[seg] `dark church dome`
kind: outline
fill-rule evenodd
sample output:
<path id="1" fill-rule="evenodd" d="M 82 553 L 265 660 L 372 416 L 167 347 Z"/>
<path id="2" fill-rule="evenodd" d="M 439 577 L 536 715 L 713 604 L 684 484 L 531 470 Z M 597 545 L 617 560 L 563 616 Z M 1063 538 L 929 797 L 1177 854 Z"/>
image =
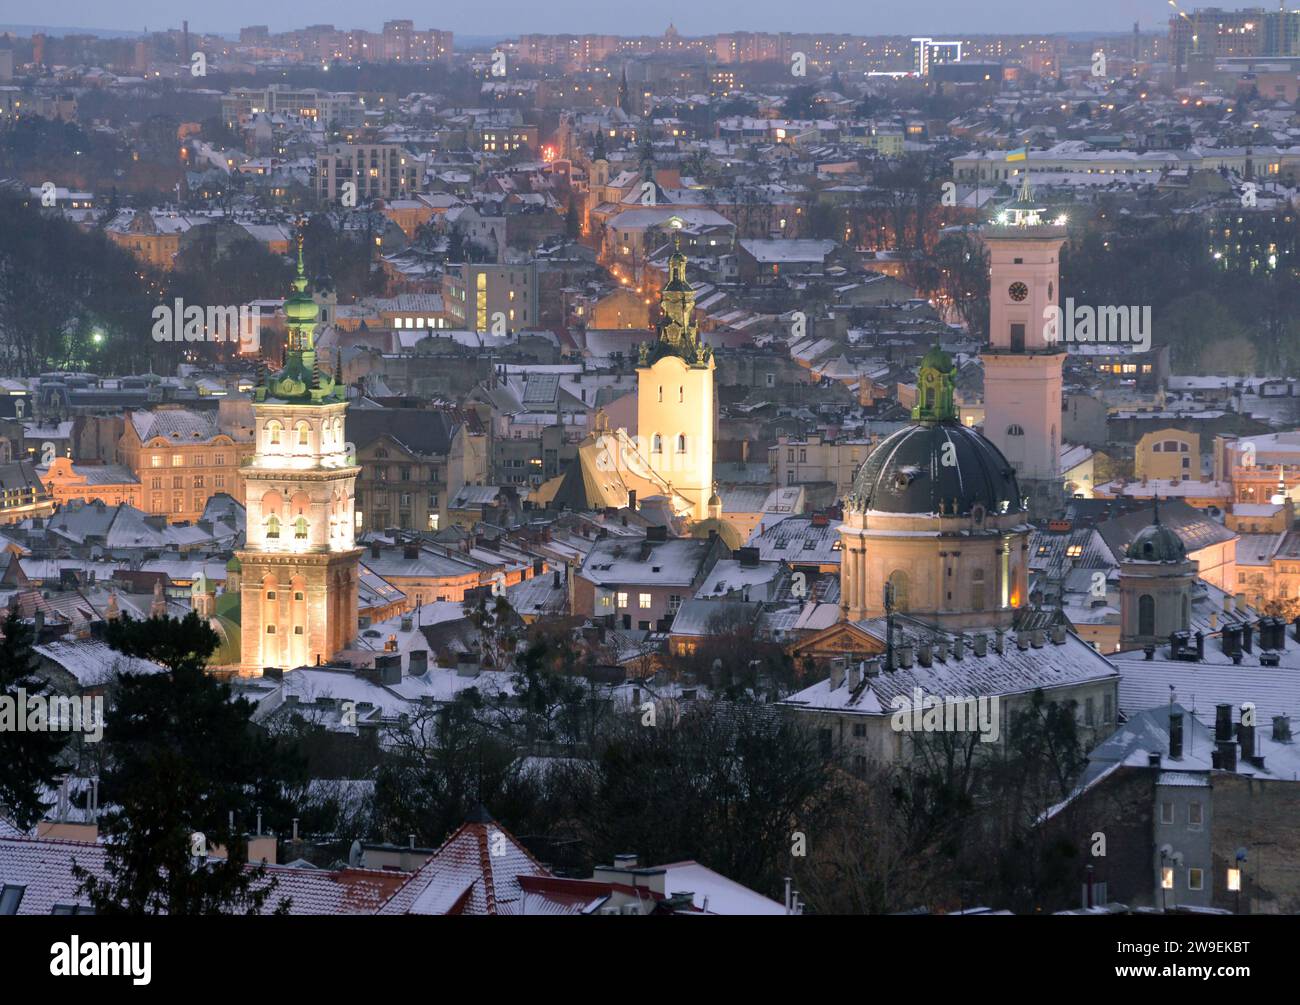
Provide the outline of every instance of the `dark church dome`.
<path id="1" fill-rule="evenodd" d="M 847 503 L 857 510 L 904 514 L 971 515 L 977 506 L 990 516 L 1023 510 L 1023 501 L 1012 466 L 990 440 L 955 421 L 920 422 L 900 429 L 882 441 L 864 463 L 856 477 Z"/>
<path id="2" fill-rule="evenodd" d="M 1180 536 L 1167 526 L 1154 522 L 1141 530 L 1126 549 L 1126 557 L 1131 560 L 1154 562 L 1186 562 L 1186 548 Z"/>

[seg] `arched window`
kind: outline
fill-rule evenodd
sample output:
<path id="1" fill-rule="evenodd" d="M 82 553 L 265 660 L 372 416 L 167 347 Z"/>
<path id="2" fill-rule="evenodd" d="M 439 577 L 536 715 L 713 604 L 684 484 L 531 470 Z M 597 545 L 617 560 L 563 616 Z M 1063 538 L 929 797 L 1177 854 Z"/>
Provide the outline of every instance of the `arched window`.
<path id="1" fill-rule="evenodd" d="M 280 520 L 276 515 L 270 515 L 266 521 L 266 539 L 278 540 L 280 536 Z"/>
<path id="2" fill-rule="evenodd" d="M 658 400 L 661 404 L 663 401 L 663 387 L 659 385 L 658 392 Z"/>
<path id="3" fill-rule="evenodd" d="M 1155 607 L 1154 598 L 1150 595 L 1140 595 L 1138 602 L 1138 636 L 1153 636 L 1155 632 Z"/>
<path id="4" fill-rule="evenodd" d="M 901 570 L 895 570 L 889 576 L 886 589 L 888 601 L 895 611 L 907 612 L 909 603 L 908 588 L 909 584 L 907 574 Z"/>
<path id="5" fill-rule="evenodd" d="M 684 434 L 679 434 L 677 438 L 677 453 L 686 453 L 686 438 Z"/>
<path id="6" fill-rule="evenodd" d="M 281 435 L 283 428 L 282 424 L 277 420 L 272 419 L 266 425 L 267 443 L 271 446 L 278 446 L 281 442 Z"/>
<path id="7" fill-rule="evenodd" d="M 984 611 L 986 602 L 985 595 L 985 574 L 983 569 L 975 569 L 972 574 L 971 597 L 971 607 L 973 611 Z"/>
<path id="8" fill-rule="evenodd" d="M 663 452 L 662 436 L 657 433 L 652 436 L 652 453 L 659 454 Z"/>
<path id="9" fill-rule="evenodd" d="M 1012 424 L 1007 429 L 1007 436 L 1021 436 L 1025 435 L 1024 428 L 1017 424 Z"/>
<path id="10" fill-rule="evenodd" d="M 299 446 L 305 446 L 309 445 L 310 429 L 310 425 L 305 421 L 301 421 L 296 424 L 297 436 L 297 442 Z"/>
<path id="11" fill-rule="evenodd" d="M 295 533 L 295 539 L 300 540 L 306 540 L 308 536 L 308 520 L 304 517 L 300 516 L 294 521 Z"/>
<path id="12" fill-rule="evenodd" d="M 684 386 L 679 386 L 679 403 L 684 403 Z"/>

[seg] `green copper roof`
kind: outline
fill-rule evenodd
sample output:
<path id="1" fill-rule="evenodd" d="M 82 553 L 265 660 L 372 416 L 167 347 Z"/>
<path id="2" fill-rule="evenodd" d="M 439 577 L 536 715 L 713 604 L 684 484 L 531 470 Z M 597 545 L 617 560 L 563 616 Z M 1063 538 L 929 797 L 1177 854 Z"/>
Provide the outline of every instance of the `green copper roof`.
<path id="1" fill-rule="evenodd" d="M 914 421 L 956 421 L 957 413 L 954 398 L 956 369 L 951 356 L 935 345 L 927 352 L 919 367 L 917 385 L 917 403 L 911 412 Z"/>
<path id="2" fill-rule="evenodd" d="M 303 234 L 300 228 L 297 239 L 298 249 L 297 271 L 292 284 L 294 292 L 284 301 L 288 332 L 284 367 L 278 372 L 269 376 L 254 392 L 255 401 L 279 400 L 297 404 L 328 404 L 346 400 L 346 390 L 340 378 L 318 369 L 314 340 L 319 308 L 309 292 L 303 259 Z"/>
<path id="3" fill-rule="evenodd" d="M 708 366 L 712 352 L 699 338 L 698 323 L 694 320 L 695 294 L 685 275 L 687 260 L 680 250 L 680 234 L 674 234 L 674 251 L 669 260 L 669 278 L 662 291 L 660 300 L 661 316 L 657 326 L 658 336 L 654 343 L 643 343 L 640 348 L 640 365 L 648 366 L 667 355 L 676 355 L 692 366 Z"/>

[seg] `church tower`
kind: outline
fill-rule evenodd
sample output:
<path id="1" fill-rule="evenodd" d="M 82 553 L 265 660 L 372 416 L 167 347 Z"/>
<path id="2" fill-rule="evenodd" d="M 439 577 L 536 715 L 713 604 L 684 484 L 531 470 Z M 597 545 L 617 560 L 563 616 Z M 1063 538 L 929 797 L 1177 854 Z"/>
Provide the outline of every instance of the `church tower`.
<path id="1" fill-rule="evenodd" d="M 1119 565 L 1120 579 L 1121 627 L 1120 650 L 1126 651 L 1167 642 L 1172 632 L 1190 630 L 1192 595 L 1198 572 L 1198 563 L 1188 558 L 1185 545 L 1176 532 L 1160 522 L 1157 498 L 1153 507 L 1153 522 L 1141 530 L 1127 547 Z"/>
<path id="2" fill-rule="evenodd" d="M 1026 176 L 1019 194 L 982 233 L 990 254 L 990 309 L 989 346 L 982 356 L 984 367 L 985 434 L 1015 467 L 1020 485 L 1028 496 L 1030 516 L 1039 520 L 1051 515 L 1062 504 L 1063 490 L 1060 464 L 1063 350 L 1058 341 L 1057 327 L 1047 323 L 1059 301 L 1059 254 L 1067 233 L 1062 223 L 1043 220 L 1044 209 L 1035 199 Z"/>
<path id="3" fill-rule="evenodd" d="M 285 304 L 288 333 L 284 368 L 263 378 L 253 393 L 256 452 L 240 470 L 245 483 L 246 547 L 236 555 L 240 564 L 241 626 L 241 666 L 244 673 L 255 675 L 267 667 L 291 668 L 326 661 L 349 644 L 357 632 L 358 560 L 362 550 L 355 547 L 354 484 L 359 470 L 343 429 L 347 400 L 340 374 L 330 375 L 319 368 L 313 342 L 319 308 L 307 290 L 300 231 L 294 291 Z"/>
<path id="4" fill-rule="evenodd" d="M 677 235 L 669 266 L 669 279 L 661 294 L 661 314 L 656 341 L 641 344 L 638 368 L 638 436 L 640 452 L 654 471 L 693 504 L 692 519 L 706 520 L 709 499 L 713 492 L 713 464 L 715 415 L 714 386 L 715 363 L 711 349 L 701 342 L 694 314 L 695 294 L 685 278 L 686 261 Z"/>

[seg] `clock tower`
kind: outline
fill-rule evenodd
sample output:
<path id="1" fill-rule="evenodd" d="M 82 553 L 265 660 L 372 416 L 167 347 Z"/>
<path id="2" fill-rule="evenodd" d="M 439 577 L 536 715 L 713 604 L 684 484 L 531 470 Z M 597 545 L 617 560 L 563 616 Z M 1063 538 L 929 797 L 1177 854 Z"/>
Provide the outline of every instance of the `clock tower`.
<path id="1" fill-rule="evenodd" d="M 253 392 L 256 452 L 240 470 L 245 485 L 246 547 L 236 555 L 241 565 L 241 670 L 255 676 L 268 667 L 287 669 L 327 661 L 351 642 L 357 631 L 359 549 L 355 547 L 354 485 L 359 469 L 345 435 L 346 390 L 339 372 L 332 376 L 320 368 L 313 342 L 319 308 L 307 290 L 300 232 L 294 293 L 284 302 L 288 333 L 284 369 L 263 377 Z"/>
<path id="2" fill-rule="evenodd" d="M 1034 197 L 1026 175 L 1020 193 L 982 232 L 990 257 L 990 319 L 988 348 L 982 355 L 984 366 L 985 434 L 1014 466 L 1021 487 L 1028 497 L 1030 516 L 1042 520 L 1062 505 L 1063 482 L 1061 468 L 1062 372 L 1065 354 L 1057 339 L 1057 325 L 1048 323 L 1059 303 L 1059 254 L 1066 237 L 1065 221 L 1045 221 L 1044 208 Z"/>

